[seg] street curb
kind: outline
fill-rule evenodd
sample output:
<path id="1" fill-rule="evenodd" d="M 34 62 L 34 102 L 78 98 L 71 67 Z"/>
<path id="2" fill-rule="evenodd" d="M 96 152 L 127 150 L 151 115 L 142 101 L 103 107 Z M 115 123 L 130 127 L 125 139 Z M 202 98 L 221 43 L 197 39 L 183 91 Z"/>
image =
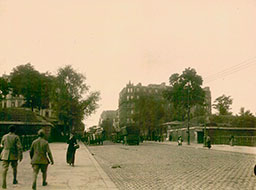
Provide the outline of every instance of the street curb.
<path id="1" fill-rule="evenodd" d="M 223 151 L 237 153 L 245 154 L 256 155 L 256 151 L 256 147 L 248 147 L 244 146 L 246 147 L 240 146 L 232 146 L 232 148 L 227 145 L 212 145 L 212 148 L 209 150 L 219 151 Z M 189 145 L 186 144 L 181 146 L 187 147 L 199 149 L 209 149 L 206 147 L 201 146 Z M 178 146 L 173 143 L 163 142 L 160 143 L 173 146 Z M 250 151 L 245 149 L 249 149 L 247 148 L 251 149 Z M 255 150 L 251 150 L 254 148 Z M 229 147 L 224 147 L 227 146 Z M 240 151 L 239 149 L 240 147 Z"/>
<path id="2" fill-rule="evenodd" d="M 90 151 L 88 150 L 87 146 L 83 143 L 81 147 L 85 148 L 84 149 L 88 154 L 90 160 L 92 161 L 100 176 L 102 178 L 108 189 L 114 190 L 118 190 L 118 188 L 116 186 L 109 177 L 104 171 L 96 160 L 92 155 Z"/>

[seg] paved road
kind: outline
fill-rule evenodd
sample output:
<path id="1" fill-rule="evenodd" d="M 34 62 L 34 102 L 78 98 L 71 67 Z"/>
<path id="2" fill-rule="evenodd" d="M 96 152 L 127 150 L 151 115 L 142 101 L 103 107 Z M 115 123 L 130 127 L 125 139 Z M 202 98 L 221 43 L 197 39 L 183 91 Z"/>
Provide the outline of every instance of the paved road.
<path id="1" fill-rule="evenodd" d="M 93 155 L 103 169 L 116 185 L 120 189 L 174 189 L 174 190 L 179 189 L 213 190 L 217 189 L 230 190 L 239 189 L 243 190 L 247 189 L 251 190 L 256 189 L 256 177 L 253 173 L 253 168 L 256 163 L 256 155 L 225 151 L 213 150 L 205 148 L 193 148 L 185 146 L 178 147 L 177 145 L 149 142 L 145 142 L 139 146 L 126 146 L 119 144 L 110 144 L 102 146 L 88 146 L 89 150 Z"/>

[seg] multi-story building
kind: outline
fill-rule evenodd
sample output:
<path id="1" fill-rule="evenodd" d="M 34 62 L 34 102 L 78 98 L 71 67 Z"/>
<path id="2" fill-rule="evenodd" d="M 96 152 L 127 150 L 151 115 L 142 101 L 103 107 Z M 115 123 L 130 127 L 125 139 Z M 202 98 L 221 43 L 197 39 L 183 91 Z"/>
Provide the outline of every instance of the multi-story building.
<path id="1" fill-rule="evenodd" d="M 12 94 L 10 93 L 6 96 L 7 97 L 0 102 L 0 106 L 3 108 L 20 108 L 24 105 L 25 101 L 24 97 L 22 95 L 12 96 Z M 51 102 L 49 105 L 49 108 L 43 109 L 37 110 L 39 109 L 34 109 L 34 112 L 36 112 L 40 115 L 44 117 L 50 118 L 53 117 L 53 110 L 51 108 Z"/>
<path id="2" fill-rule="evenodd" d="M 142 96 L 148 94 L 163 99 L 162 91 L 166 89 L 166 87 L 165 83 L 159 84 L 150 84 L 146 86 L 144 86 L 140 83 L 139 82 L 136 86 L 130 82 L 120 91 L 119 96 L 119 110 L 118 108 L 119 116 L 119 126 L 122 127 L 129 125 L 133 123 L 134 123 L 133 116 L 135 112 L 135 105 L 134 100 L 138 99 Z"/>
<path id="3" fill-rule="evenodd" d="M 17 96 L 13 96 L 10 94 L 8 94 L 5 99 L 4 98 L 1 102 L 2 107 L 1 105 L 2 108 L 20 107 L 25 103 L 24 98 L 22 95 Z"/>
<path id="4" fill-rule="evenodd" d="M 134 100 L 139 99 L 141 95 L 142 96 L 149 95 L 156 97 L 160 100 L 162 99 L 164 104 L 165 104 L 165 108 L 166 115 L 168 117 L 171 115 L 170 104 L 169 102 L 164 100 L 163 95 L 163 91 L 167 89 L 167 87 L 165 83 L 157 84 L 150 84 L 146 86 L 144 86 L 140 83 L 139 82 L 136 86 L 130 82 L 120 91 L 119 96 L 119 107 L 118 111 L 119 119 L 119 126 L 122 127 L 129 125 L 134 123 L 133 116 L 136 110 L 135 109 L 135 105 Z M 208 114 L 211 114 L 211 94 L 209 86 L 202 89 L 205 91 L 206 107 Z M 165 118 L 165 120 L 169 120 L 170 122 L 171 118 L 166 118 Z M 194 110 L 192 107 L 191 112 L 192 114 Z"/>

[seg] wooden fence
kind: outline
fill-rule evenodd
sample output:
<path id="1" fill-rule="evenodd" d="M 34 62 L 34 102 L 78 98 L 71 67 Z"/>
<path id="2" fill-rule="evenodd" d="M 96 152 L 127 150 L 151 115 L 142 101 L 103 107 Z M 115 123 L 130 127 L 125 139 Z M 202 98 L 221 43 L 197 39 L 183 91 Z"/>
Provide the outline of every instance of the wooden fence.
<path id="1" fill-rule="evenodd" d="M 233 145 L 250 146 L 256 146 L 256 136 L 234 136 Z M 231 136 L 217 136 L 212 139 L 212 144 L 231 144 L 230 137 Z"/>

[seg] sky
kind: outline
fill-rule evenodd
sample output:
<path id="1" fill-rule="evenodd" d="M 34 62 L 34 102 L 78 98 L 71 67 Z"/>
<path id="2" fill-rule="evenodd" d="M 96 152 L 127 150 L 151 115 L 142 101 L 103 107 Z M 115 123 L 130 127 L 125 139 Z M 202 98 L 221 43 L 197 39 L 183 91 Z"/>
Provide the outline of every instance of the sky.
<path id="1" fill-rule="evenodd" d="M 130 81 L 134 84 L 142 83 L 142 85 L 168 83 L 169 77 L 174 73 L 180 73 L 189 67 L 194 68 L 204 81 L 203 87 L 210 87 L 213 102 L 216 98 L 224 94 L 233 98 L 232 112 L 237 115 L 242 106 L 256 115 L 256 76 L 256 0 L 250 0 L 155 0 L 46 0 L 42 1 L 28 0 L 11 1 L 5 0 L 0 0 L 0 75 L 9 74 L 16 66 L 31 63 L 38 72 L 49 72 L 56 75 L 58 69 L 70 64 L 76 71 L 85 75 L 87 84 L 91 86 L 90 91 L 101 91 L 100 106 L 93 115 L 85 119 L 86 128 L 98 124 L 100 114 L 105 110 L 118 110 L 118 103 L 119 93 Z"/>

